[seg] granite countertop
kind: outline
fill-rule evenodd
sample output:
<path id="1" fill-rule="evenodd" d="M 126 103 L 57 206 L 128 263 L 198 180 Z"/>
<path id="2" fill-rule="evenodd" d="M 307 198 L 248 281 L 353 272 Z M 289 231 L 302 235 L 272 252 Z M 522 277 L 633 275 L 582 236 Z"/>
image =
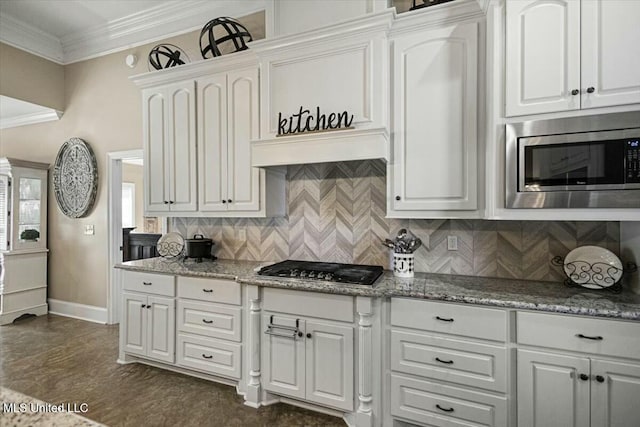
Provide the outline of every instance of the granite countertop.
<path id="1" fill-rule="evenodd" d="M 367 286 L 294 278 L 283 278 L 257 275 L 256 270 L 270 262 L 260 262 L 221 260 L 198 263 L 179 260 L 172 261 L 158 258 L 125 262 L 116 266 L 123 269 L 167 274 L 235 280 L 244 284 L 357 296 L 386 297 L 408 297 L 498 307 L 615 318 L 640 321 L 640 295 L 624 290 L 621 294 L 578 288 L 570 288 L 559 282 L 547 282 L 423 273 L 416 273 L 414 278 L 406 279 L 394 277 L 392 272 L 386 270 L 373 286 Z"/>

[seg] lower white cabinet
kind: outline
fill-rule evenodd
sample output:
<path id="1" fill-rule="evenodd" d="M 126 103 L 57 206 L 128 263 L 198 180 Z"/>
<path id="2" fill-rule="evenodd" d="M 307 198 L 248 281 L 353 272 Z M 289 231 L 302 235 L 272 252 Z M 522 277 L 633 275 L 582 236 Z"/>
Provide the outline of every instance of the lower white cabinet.
<path id="1" fill-rule="evenodd" d="M 518 423 L 520 427 L 553 425 L 602 427 L 607 426 L 625 427 L 638 425 L 640 418 L 640 357 L 638 337 L 640 333 L 640 323 L 540 313 L 518 312 L 517 323 L 518 332 L 517 371 L 518 411 Z"/>
<path id="2" fill-rule="evenodd" d="M 353 337 L 353 327 L 326 321 L 321 321 L 276 314 L 263 314 L 262 366 L 265 390 L 275 393 L 347 411 L 353 411 L 354 356 Z"/>
<path id="3" fill-rule="evenodd" d="M 167 297 L 123 292 L 124 320 L 124 335 L 123 339 L 124 351 L 131 354 L 142 356 L 170 363 L 174 363 L 175 335 L 175 300 Z"/>
<path id="4" fill-rule="evenodd" d="M 233 379 L 240 379 L 242 375 L 242 328 L 241 285 L 236 281 L 186 277 L 178 277 L 177 334 L 176 364 L 183 367 Z"/>
<path id="5" fill-rule="evenodd" d="M 503 310 L 405 298 L 392 298 L 390 305 L 390 328 L 388 332 L 389 363 L 388 394 L 390 414 L 385 417 L 385 425 L 392 424 L 394 420 L 403 421 L 429 426 L 506 426 L 510 424 L 510 398 L 509 351 L 505 343 L 508 339 L 507 311 Z"/>

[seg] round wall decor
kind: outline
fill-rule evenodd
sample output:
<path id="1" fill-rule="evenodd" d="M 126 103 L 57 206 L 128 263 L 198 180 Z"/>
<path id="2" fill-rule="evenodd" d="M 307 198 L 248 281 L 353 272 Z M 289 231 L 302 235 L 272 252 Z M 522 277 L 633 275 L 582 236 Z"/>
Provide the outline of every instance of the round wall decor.
<path id="1" fill-rule="evenodd" d="M 94 153 L 88 144 L 81 139 L 74 137 L 65 142 L 60 149 L 57 155 L 53 171 L 53 186 L 58 206 L 65 215 L 72 218 L 80 218 L 86 216 L 93 207 L 97 193 L 98 181 L 97 163 Z"/>

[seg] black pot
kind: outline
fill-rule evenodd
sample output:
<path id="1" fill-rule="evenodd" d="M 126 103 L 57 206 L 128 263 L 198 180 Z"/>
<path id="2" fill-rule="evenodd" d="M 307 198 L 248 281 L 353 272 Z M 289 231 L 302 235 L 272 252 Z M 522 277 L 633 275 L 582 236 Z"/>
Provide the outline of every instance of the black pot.
<path id="1" fill-rule="evenodd" d="M 212 258 L 211 250 L 214 243 L 211 238 L 206 238 L 200 234 L 195 234 L 192 239 L 185 239 L 185 258 L 195 258 L 197 262 L 201 262 L 203 258 Z"/>

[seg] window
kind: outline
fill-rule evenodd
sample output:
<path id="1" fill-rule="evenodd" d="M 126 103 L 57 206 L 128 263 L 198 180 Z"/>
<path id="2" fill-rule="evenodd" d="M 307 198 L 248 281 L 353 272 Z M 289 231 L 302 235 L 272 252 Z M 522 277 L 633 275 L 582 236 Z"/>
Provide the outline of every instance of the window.
<path id="1" fill-rule="evenodd" d="M 135 183 L 122 183 L 122 227 L 135 227 Z"/>

